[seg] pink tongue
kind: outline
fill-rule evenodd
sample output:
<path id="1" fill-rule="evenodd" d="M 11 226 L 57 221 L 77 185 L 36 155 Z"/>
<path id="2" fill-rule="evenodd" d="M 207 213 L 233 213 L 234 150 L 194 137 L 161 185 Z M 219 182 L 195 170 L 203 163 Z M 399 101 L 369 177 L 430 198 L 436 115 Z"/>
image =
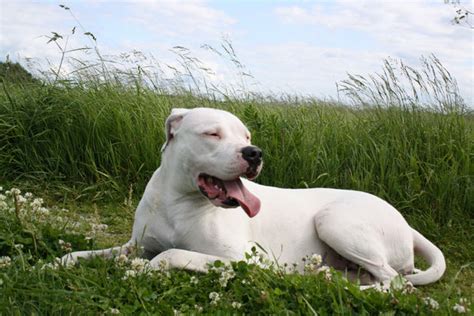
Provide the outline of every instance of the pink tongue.
<path id="1" fill-rule="evenodd" d="M 254 217 L 260 210 L 261 203 L 259 199 L 254 195 L 247 190 L 240 179 L 229 181 L 223 181 L 225 187 L 227 191 L 227 196 L 233 198 L 238 201 L 241 207 L 242 207 L 249 217 Z"/>

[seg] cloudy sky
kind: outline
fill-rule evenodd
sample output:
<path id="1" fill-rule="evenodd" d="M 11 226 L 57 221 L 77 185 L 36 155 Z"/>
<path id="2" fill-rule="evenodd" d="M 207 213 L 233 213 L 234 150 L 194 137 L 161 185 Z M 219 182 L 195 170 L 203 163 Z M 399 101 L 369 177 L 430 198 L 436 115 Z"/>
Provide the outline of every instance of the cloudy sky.
<path id="1" fill-rule="evenodd" d="M 63 35 L 70 34 L 73 27 L 77 30 L 69 39 L 69 49 L 94 45 L 89 37 L 82 35 L 87 30 L 95 35 L 100 52 L 108 56 L 138 50 L 166 65 L 177 65 L 177 57 L 171 49 L 177 45 L 189 48 L 192 54 L 200 59 L 204 65 L 212 70 L 212 80 L 233 84 L 239 81 L 236 69 L 229 60 L 203 48 L 203 43 L 219 49 L 224 38 L 231 41 L 237 57 L 254 79 L 247 79 L 248 89 L 324 97 L 336 97 L 336 82 L 347 78 L 347 73 L 364 75 L 380 71 L 383 59 L 388 57 L 397 58 L 415 67 L 420 66 L 420 58 L 434 53 L 457 80 L 463 96 L 470 105 L 473 101 L 473 30 L 466 27 L 452 25 L 450 21 L 454 15 L 454 8 L 440 0 L 420 0 L 354 1 L 346 0 L 324 1 L 219 1 L 215 0 L 159 1 L 46 1 L 0 0 L 0 59 L 24 60 L 30 58 L 48 60 L 54 64 L 60 56 L 54 43 L 46 44 L 48 35 L 53 31 Z M 472 9 L 473 1 L 460 1 L 464 6 Z M 59 4 L 71 7 L 70 11 L 63 10 Z"/>

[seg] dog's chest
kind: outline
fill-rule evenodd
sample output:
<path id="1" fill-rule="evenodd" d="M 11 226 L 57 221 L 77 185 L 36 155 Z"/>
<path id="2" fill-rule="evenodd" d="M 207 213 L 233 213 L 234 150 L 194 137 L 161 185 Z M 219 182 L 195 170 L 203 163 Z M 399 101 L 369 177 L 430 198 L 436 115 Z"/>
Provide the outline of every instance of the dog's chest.
<path id="1" fill-rule="evenodd" d="M 244 224 L 239 224 L 237 219 L 229 219 L 229 215 L 233 217 L 231 212 L 237 210 L 228 210 L 220 209 L 213 214 L 206 214 L 199 216 L 169 222 L 166 227 L 162 226 L 156 232 L 159 237 L 159 243 L 169 249 L 174 248 L 185 249 L 202 253 L 231 257 L 242 256 L 246 251 L 245 247 L 248 236 L 248 227 Z"/>

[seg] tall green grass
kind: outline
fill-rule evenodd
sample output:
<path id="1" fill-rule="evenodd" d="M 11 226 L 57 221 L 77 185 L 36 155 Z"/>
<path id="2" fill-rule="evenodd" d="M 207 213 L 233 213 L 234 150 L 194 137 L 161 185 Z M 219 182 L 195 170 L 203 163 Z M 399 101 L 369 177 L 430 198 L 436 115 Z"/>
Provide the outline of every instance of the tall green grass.
<path id="1" fill-rule="evenodd" d="M 439 112 L 420 107 L 390 107 L 361 109 L 334 105 L 314 100 L 272 103 L 262 98 L 246 99 L 213 100 L 187 94 L 175 95 L 160 95 L 149 89 L 138 89 L 117 85 L 106 85 L 93 87 L 38 85 L 26 87 L 4 83 L 0 98 L 0 177 L 11 180 L 57 181 L 83 186 L 102 184 L 113 190 L 120 191 L 132 184 L 141 192 L 152 172 L 160 165 L 160 147 L 164 140 L 163 124 L 172 107 L 187 107 L 206 106 L 224 109 L 235 113 L 253 132 L 253 143 L 263 149 L 265 166 L 258 181 L 268 185 L 287 187 L 336 187 L 369 191 L 391 201 L 405 214 L 418 213 L 440 225 L 472 217 L 474 201 L 473 170 L 473 118 L 467 114 L 457 110 Z"/>

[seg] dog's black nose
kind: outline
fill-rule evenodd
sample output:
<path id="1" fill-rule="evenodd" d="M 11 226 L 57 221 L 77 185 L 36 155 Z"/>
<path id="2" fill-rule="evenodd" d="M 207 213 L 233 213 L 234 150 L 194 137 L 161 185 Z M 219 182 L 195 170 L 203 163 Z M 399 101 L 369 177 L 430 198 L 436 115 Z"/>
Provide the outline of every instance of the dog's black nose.
<path id="1" fill-rule="evenodd" d="M 259 148 L 255 146 L 248 146 L 243 148 L 242 147 L 241 153 L 242 151 L 242 156 L 249 164 L 250 165 L 257 165 L 261 163 L 262 159 L 262 150 Z"/>

